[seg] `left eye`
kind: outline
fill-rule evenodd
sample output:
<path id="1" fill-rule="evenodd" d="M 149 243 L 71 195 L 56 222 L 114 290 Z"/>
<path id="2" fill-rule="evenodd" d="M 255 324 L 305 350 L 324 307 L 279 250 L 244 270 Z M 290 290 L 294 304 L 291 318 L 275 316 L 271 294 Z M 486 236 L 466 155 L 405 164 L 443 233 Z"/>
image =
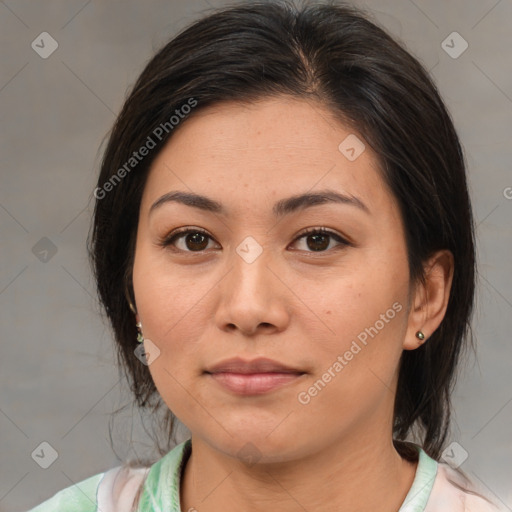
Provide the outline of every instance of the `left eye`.
<path id="1" fill-rule="evenodd" d="M 336 233 L 322 228 L 320 229 L 316 228 L 307 231 L 295 239 L 296 242 L 304 238 L 306 239 L 306 247 L 312 251 L 310 252 L 326 252 L 326 250 L 330 249 L 331 238 L 338 242 L 338 246 L 340 245 L 345 246 L 350 244 L 348 242 Z"/>

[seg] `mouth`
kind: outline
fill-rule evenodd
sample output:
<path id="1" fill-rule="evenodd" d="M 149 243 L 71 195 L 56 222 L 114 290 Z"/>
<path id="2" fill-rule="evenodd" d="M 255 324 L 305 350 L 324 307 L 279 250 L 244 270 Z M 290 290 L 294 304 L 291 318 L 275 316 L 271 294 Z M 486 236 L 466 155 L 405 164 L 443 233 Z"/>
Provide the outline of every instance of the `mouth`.
<path id="1" fill-rule="evenodd" d="M 207 375 L 223 388 L 233 393 L 241 395 L 260 395 L 275 390 L 300 379 L 306 372 L 266 358 L 260 358 L 250 361 L 245 361 L 240 358 L 235 358 L 223 361 L 211 367 L 204 372 Z"/>

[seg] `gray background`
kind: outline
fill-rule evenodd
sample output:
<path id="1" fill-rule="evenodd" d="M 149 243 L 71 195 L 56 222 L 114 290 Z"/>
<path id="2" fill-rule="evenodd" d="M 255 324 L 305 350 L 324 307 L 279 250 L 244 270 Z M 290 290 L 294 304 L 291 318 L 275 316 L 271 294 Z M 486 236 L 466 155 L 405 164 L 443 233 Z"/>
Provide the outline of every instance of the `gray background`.
<path id="1" fill-rule="evenodd" d="M 120 463 L 109 446 L 108 431 L 109 412 L 129 400 L 115 365 L 110 333 L 99 314 L 85 248 L 91 210 L 90 196 L 94 187 L 100 156 L 99 147 L 121 106 L 127 90 L 155 50 L 208 7 L 226 4 L 220 1 L 45 1 L 6 0 L 0 3 L 0 110 L 2 133 L 0 140 L 0 221 L 2 237 L 0 280 L 1 349 L 0 368 L 0 511 L 20 511 L 33 506 L 61 489 Z M 512 344 L 510 338 L 512 309 L 511 236 L 512 192 L 511 154 L 512 130 L 512 0 L 477 0 L 389 0 L 354 3 L 368 7 L 383 26 L 400 39 L 432 74 L 450 110 L 465 150 L 476 219 L 480 273 L 475 331 L 478 342 L 478 357 L 469 359 L 454 395 L 456 421 L 452 440 L 458 442 L 470 455 L 461 468 L 512 508 Z M 130 445 L 130 409 L 116 423 L 120 430 L 116 439 L 122 457 L 142 453 L 150 446 L 136 422 L 134 436 L 138 441 Z M 30 455 L 43 441 L 50 443 L 60 455 L 47 470 L 40 468 Z M 30 45 L 42 31 L 48 31 L 60 46 L 48 59 L 41 58 Z M 470 44 L 467 50 L 454 59 L 440 45 L 455 30 Z"/>

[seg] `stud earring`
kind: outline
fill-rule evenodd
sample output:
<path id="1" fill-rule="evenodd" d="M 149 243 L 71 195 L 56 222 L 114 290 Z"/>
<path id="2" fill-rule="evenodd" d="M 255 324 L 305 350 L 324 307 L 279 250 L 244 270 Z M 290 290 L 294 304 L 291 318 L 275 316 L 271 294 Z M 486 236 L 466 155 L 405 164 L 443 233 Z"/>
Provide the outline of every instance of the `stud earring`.
<path id="1" fill-rule="evenodd" d="M 144 342 L 144 339 L 142 331 L 142 326 L 141 322 L 138 322 L 136 325 L 138 331 L 137 338 L 137 342 L 142 343 Z"/>
<path id="2" fill-rule="evenodd" d="M 417 331 L 415 334 L 416 337 L 421 341 L 423 341 L 425 338 L 425 336 L 423 332 L 421 331 Z"/>

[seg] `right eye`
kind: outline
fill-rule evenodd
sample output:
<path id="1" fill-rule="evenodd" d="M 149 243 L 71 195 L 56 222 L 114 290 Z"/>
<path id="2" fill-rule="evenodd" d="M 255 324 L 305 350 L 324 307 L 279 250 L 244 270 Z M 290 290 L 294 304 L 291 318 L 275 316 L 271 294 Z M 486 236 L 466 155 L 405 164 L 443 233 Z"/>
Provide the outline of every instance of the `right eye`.
<path id="1" fill-rule="evenodd" d="M 167 247 L 171 246 L 183 252 L 202 252 L 208 247 L 208 240 L 214 240 L 206 231 L 199 228 L 181 228 L 172 232 L 161 241 L 160 246 Z M 182 242 L 181 247 L 177 246 L 176 242 Z"/>

